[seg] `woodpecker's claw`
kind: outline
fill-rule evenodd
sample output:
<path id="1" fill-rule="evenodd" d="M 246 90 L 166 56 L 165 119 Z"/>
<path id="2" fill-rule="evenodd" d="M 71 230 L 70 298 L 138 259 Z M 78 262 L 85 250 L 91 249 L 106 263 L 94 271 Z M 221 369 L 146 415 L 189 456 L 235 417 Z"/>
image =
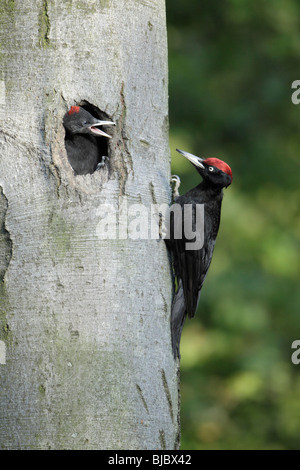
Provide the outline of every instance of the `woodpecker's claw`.
<path id="1" fill-rule="evenodd" d="M 172 184 L 173 182 L 177 183 L 178 187 L 180 186 L 181 182 L 180 177 L 177 175 L 173 175 L 172 174 L 171 179 Z"/>
<path id="2" fill-rule="evenodd" d="M 172 189 L 173 199 L 176 199 L 179 195 L 179 189 L 181 182 L 181 181 L 178 175 L 172 175 L 171 177 L 171 181 Z"/>
<path id="3" fill-rule="evenodd" d="M 96 167 L 96 171 L 105 166 L 105 161 L 107 157 L 106 156 L 102 156 L 102 158 L 101 162 L 98 163 Z"/>

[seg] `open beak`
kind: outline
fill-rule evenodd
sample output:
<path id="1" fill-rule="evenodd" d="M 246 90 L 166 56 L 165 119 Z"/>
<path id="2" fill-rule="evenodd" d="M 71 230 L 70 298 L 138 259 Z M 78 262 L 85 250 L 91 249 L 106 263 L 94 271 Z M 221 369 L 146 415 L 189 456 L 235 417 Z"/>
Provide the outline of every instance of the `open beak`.
<path id="1" fill-rule="evenodd" d="M 197 167 L 204 169 L 205 168 L 203 164 L 201 163 L 205 160 L 201 158 L 187 152 L 181 151 L 183 150 L 175 149 L 186 158 L 194 165 Z"/>
<path id="2" fill-rule="evenodd" d="M 98 126 L 102 126 L 115 125 L 115 123 L 111 121 L 103 121 L 99 120 L 92 124 L 94 125 L 89 126 L 90 131 L 95 134 L 109 138 L 111 138 L 112 137 L 100 129 L 98 129 Z"/>

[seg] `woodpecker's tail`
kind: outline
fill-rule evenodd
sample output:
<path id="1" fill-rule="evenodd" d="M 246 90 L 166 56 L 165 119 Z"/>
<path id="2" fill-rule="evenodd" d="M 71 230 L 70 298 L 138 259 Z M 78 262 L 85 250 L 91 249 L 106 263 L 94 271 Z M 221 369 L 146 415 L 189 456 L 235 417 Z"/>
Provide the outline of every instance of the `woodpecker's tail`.
<path id="1" fill-rule="evenodd" d="M 177 292 L 175 293 L 172 305 L 171 320 L 172 349 L 173 349 L 174 358 L 180 358 L 180 341 L 183 327 L 186 314 L 186 310 L 184 297 L 184 293 L 182 285 L 182 281 L 180 280 Z"/>

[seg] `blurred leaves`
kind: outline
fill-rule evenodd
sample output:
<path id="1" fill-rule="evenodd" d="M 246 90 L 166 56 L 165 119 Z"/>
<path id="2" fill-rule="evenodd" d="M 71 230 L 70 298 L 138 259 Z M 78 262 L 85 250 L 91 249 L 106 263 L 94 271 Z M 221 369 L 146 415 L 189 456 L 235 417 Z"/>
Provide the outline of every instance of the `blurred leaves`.
<path id="1" fill-rule="evenodd" d="M 300 223 L 299 154 L 300 150 L 299 133 L 300 108 L 291 103 L 291 83 L 299 78 L 300 36 L 300 3 L 295 0 L 217 0 L 213 2 L 206 0 L 167 0 L 169 47 L 170 113 L 172 171 L 181 177 L 181 194 L 199 183 L 199 177 L 193 166 L 174 151 L 179 148 L 201 156 L 219 156 L 232 167 L 234 184 L 225 191 L 221 225 L 212 264 L 201 295 L 199 311 L 195 319 L 186 322 L 181 346 L 182 416 L 182 449 L 299 449 L 300 421 L 300 367 L 291 363 L 291 344 L 294 339 L 300 339 L 299 243 Z"/>

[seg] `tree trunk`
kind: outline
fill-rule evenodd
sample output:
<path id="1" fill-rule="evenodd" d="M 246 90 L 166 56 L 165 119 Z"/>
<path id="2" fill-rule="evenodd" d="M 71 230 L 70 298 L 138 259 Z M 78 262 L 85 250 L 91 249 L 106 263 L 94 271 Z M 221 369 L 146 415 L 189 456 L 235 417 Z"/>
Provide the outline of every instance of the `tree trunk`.
<path id="1" fill-rule="evenodd" d="M 1 382 L 0 405 L 0 448 L 5 449 L 173 449 L 178 447 L 178 365 L 173 361 L 169 322 L 172 287 L 168 254 L 163 240 L 130 238 L 127 234 L 125 213 L 120 218 L 121 229 L 109 234 L 103 232 L 105 213 L 103 204 L 110 204 L 113 213 L 139 203 L 150 209 L 151 204 L 170 203 L 169 172 L 165 4 L 163 0 L 65 0 L 1 0 L 0 11 L 1 26 L 0 123 L 0 364 Z M 71 105 L 94 106 L 116 123 L 107 149 L 108 157 L 104 166 L 91 175 L 75 176 L 68 162 L 64 144 L 63 116 Z"/>

